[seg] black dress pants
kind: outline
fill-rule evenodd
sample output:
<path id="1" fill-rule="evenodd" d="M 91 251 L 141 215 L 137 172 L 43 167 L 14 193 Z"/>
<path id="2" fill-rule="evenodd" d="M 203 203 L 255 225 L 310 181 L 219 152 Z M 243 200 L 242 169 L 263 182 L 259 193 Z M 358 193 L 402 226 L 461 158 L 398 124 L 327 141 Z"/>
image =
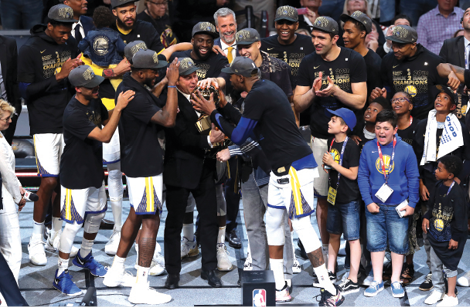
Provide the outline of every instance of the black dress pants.
<path id="1" fill-rule="evenodd" d="M 199 231 L 202 254 L 202 269 L 205 271 L 215 270 L 217 265 L 216 249 L 218 232 L 217 209 L 214 176 L 214 170 L 204 167 L 198 186 L 194 189 L 166 185 L 166 201 L 168 213 L 165 223 L 164 240 L 164 247 L 165 263 L 168 274 L 179 274 L 181 270 L 181 232 L 189 194 L 192 193 L 195 199 L 197 208 L 199 215 Z"/>

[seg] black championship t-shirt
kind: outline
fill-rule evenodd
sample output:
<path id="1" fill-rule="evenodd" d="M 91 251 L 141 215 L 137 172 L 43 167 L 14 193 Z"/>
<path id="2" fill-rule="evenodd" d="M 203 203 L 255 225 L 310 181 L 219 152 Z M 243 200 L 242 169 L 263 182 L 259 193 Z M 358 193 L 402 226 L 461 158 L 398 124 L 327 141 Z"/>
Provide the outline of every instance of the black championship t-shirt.
<path id="1" fill-rule="evenodd" d="M 284 92 L 274 83 L 268 80 L 260 80 L 255 83 L 245 99 L 245 108 L 243 117 L 258 121 L 254 131 L 260 140 L 261 147 L 271 165 L 272 169 L 278 169 L 279 167 L 288 165 L 312 153 L 311 149 L 303 139 L 299 130 L 295 122 L 295 118 L 289 102 Z"/>
<path id="2" fill-rule="evenodd" d="M 207 78 L 211 78 L 222 77 L 228 82 L 227 85 L 231 84 L 229 80 L 230 78 L 228 74 L 221 73 L 221 69 L 225 67 L 229 64 L 227 58 L 219 54 L 215 54 L 214 52 L 210 52 L 210 56 L 205 60 L 196 60 L 192 58 L 195 64 L 198 68 L 197 72 L 198 80 L 202 80 Z M 170 58 L 169 63 L 171 63 L 174 59 L 176 57 L 180 58 L 187 57 L 191 58 L 191 49 L 186 51 L 178 52 L 173 53 Z"/>
<path id="3" fill-rule="evenodd" d="M 338 180 L 338 172 L 333 169 L 329 169 L 329 185 L 337 190 L 335 205 L 344 204 L 354 201 L 360 200 L 360 195 L 357 180 L 351 180 L 343 176 L 340 177 L 339 188 L 337 184 Z M 345 148 L 343 156 L 342 166 L 346 168 L 357 167 L 359 166 L 360 152 L 359 146 L 349 137 Z M 344 142 L 336 143 L 333 138 L 328 139 L 328 150 L 334 154 L 334 161 L 338 163 L 340 162 L 340 156 L 342 148 Z M 333 140 L 333 145 L 331 145 Z"/>
<path id="4" fill-rule="evenodd" d="M 382 58 L 378 54 L 373 51 L 369 49 L 368 53 L 362 58 L 364 58 L 367 70 L 367 97 L 369 97 L 373 89 L 377 88 L 382 88 L 383 86 L 381 78 L 381 68 Z"/>
<path id="5" fill-rule="evenodd" d="M 347 93 L 352 93 L 351 84 L 354 83 L 367 82 L 366 64 L 363 58 L 360 54 L 353 50 L 341 47 L 341 51 L 338 57 L 334 60 L 330 62 L 324 61 L 321 56 L 314 53 L 307 56 L 302 60 L 299 70 L 298 79 L 298 85 L 311 87 L 314 80 L 318 77 L 320 72 L 323 72 L 322 90 L 328 86 L 327 76 L 334 81 L 337 86 Z M 328 97 L 315 97 L 313 103 L 313 109 L 311 112 L 310 122 L 311 132 L 314 137 L 326 139 L 330 136 L 327 131 L 328 129 L 328 122 L 331 116 L 327 113 L 326 109 L 330 109 L 335 110 L 346 106 L 333 96 Z"/>
<path id="6" fill-rule="evenodd" d="M 291 73 L 293 77 L 292 82 L 292 86 L 294 89 L 297 84 L 297 78 L 299 66 L 302 60 L 305 56 L 315 52 L 311 37 L 305 36 L 306 35 L 297 34 L 295 41 L 289 45 L 283 45 L 279 43 L 278 39 L 278 35 L 274 35 L 261 40 L 262 44 L 260 50 L 267 52 L 269 56 L 277 58 L 289 64 L 291 68 Z"/>
<path id="7" fill-rule="evenodd" d="M 151 23 L 137 19 L 136 19 L 132 30 L 126 34 L 119 31 L 115 23 L 110 27 L 119 33 L 124 43 L 128 44 L 136 40 L 140 40 L 144 41 L 148 49 L 150 49 L 158 53 L 165 48 L 160 41 L 160 35 Z"/>
<path id="8" fill-rule="evenodd" d="M 26 42 L 19 50 L 18 73 L 18 82 L 29 84 L 27 91 L 26 103 L 28 108 L 30 132 L 31 135 L 42 133 L 63 133 L 63 113 L 75 90 L 70 85 L 67 78 L 60 81 L 56 80 L 55 75 L 60 71 L 63 64 L 69 59 L 75 56 L 73 47 L 67 44 L 58 44 L 49 36 L 44 33 L 45 26 L 37 25 L 31 29 L 32 36 Z M 4 79 L 9 76 L 3 76 Z"/>
<path id="9" fill-rule="evenodd" d="M 402 138 L 402 140 L 412 146 L 413 146 L 414 137 L 416 129 L 417 124 L 418 126 L 419 120 L 414 118 L 413 118 L 411 125 L 407 128 L 402 130 L 398 130 L 397 134 Z"/>
<path id="10" fill-rule="evenodd" d="M 158 141 L 158 132 L 163 128 L 158 125 L 151 122 L 152 116 L 160 110 L 158 98 L 152 94 L 142 85 L 132 78 L 130 74 L 126 74 L 123 79 L 116 92 L 116 99 L 120 93 L 129 90 L 135 91 L 135 95 L 133 100 L 129 102 L 128 106 L 123 110 L 119 124 L 119 128 L 121 152 L 122 169 L 125 174 L 130 177 L 146 177 L 155 176 L 161 174 L 163 170 L 163 152 Z"/>
<path id="11" fill-rule="evenodd" d="M 261 51 L 261 55 L 263 60 L 261 65 L 259 68 L 261 71 L 261 75 L 262 79 L 270 80 L 280 87 L 288 97 L 293 95 L 292 85 L 290 81 L 291 74 L 290 73 L 291 70 L 289 65 L 283 61 L 276 58 L 271 57 L 265 52 Z"/>
<path id="12" fill-rule="evenodd" d="M 103 182 L 104 178 L 102 159 L 102 142 L 89 138 L 88 135 L 97 127 L 101 129 L 102 122 L 108 119 L 108 112 L 106 108 L 102 103 L 100 99 L 95 100 L 91 100 L 87 106 L 79 102 L 74 96 L 65 109 L 63 116 L 63 121 L 65 146 L 64 151 L 61 157 L 60 168 L 60 177 L 61 185 L 69 189 L 84 189 L 90 187 L 100 188 Z"/>
<path id="13" fill-rule="evenodd" d="M 439 77 L 436 68 L 438 64 L 442 62 L 442 58 L 426 49 L 422 45 L 418 44 L 416 54 L 412 57 L 399 61 L 396 58 L 393 52 L 388 54 L 383 58 L 381 69 L 383 85 L 387 88 L 387 94 L 390 99 L 396 92 L 404 91 L 408 92 L 413 98 L 413 109 L 411 113 L 414 118 L 421 119 L 427 118 L 429 111 L 434 108 L 434 98 L 430 90 L 431 87 L 438 84 L 446 84 L 447 80 Z"/>

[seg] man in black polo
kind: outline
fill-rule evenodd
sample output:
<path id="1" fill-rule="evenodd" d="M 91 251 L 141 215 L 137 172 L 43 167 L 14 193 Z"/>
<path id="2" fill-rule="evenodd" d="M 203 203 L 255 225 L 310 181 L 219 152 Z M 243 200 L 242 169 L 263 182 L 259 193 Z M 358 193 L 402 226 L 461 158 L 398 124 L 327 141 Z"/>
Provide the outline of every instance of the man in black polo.
<path id="1" fill-rule="evenodd" d="M 434 99 L 429 89 L 435 85 L 440 84 L 444 84 L 447 82 L 439 77 L 436 67 L 442 62 L 442 58 L 428 50 L 420 44 L 417 43 L 417 31 L 411 27 L 404 25 L 395 26 L 391 35 L 385 38 L 391 40 L 393 52 L 386 55 L 382 60 L 381 68 L 383 88 L 376 88 L 371 92 L 370 99 L 372 100 L 381 95 L 390 99 L 396 92 L 403 91 L 408 93 L 413 99 L 413 109 L 410 114 L 417 119 L 423 119 L 427 118 L 428 112 L 434 108 Z"/>
<path id="2" fill-rule="evenodd" d="M 131 210 L 122 228 L 120 242 L 112 265 L 103 282 L 107 287 L 128 286 L 133 286 L 128 299 L 131 303 L 160 304 L 171 300 L 171 296 L 159 293 L 148 286 L 148 276 L 155 248 L 163 201 L 162 197 L 163 181 L 163 151 L 158 141 L 158 134 L 162 127 L 174 127 L 178 107 L 176 84 L 178 77 L 178 64 L 175 60 L 167 70 L 168 86 L 168 94 L 165 106 L 159 107 L 163 103 L 145 87 L 153 88 L 159 69 L 164 67 L 168 64 L 163 61 L 159 61 L 157 53 L 151 50 L 139 50 L 133 57 L 131 73 L 125 75 L 117 90 L 116 95 L 129 89 L 135 91 L 135 97 L 123 113 L 119 125 L 122 171 L 126 174 Z M 132 277 L 125 274 L 124 263 L 138 233 L 140 226 L 142 226 L 139 239 L 139 253 L 137 269 L 137 278 L 132 281 Z"/>

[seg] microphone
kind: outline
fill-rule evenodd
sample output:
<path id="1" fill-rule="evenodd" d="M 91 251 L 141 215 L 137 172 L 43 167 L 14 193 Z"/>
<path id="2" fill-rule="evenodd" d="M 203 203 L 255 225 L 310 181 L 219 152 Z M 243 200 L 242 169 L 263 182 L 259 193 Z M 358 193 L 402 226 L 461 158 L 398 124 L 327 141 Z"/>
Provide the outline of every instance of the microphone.
<path id="1" fill-rule="evenodd" d="M 39 200 L 39 197 L 35 193 L 27 191 L 28 190 L 25 190 L 25 194 L 23 196 L 27 201 L 31 201 L 35 202 Z"/>

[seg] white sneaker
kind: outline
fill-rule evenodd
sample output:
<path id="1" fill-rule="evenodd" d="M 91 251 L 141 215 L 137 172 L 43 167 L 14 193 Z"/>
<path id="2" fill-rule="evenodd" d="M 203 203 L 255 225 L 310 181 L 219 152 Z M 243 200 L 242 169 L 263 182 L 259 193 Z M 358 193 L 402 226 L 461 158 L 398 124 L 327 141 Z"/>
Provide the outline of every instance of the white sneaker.
<path id="1" fill-rule="evenodd" d="M 103 284 L 108 287 L 116 287 L 120 286 L 125 287 L 133 287 L 135 283 L 136 279 L 137 278 L 130 273 L 130 272 L 122 270 L 114 269 L 111 266 L 104 277 Z"/>
<path id="2" fill-rule="evenodd" d="M 134 284 L 131 290 L 130 294 L 128 298 L 129 302 L 136 304 L 148 304 L 152 305 L 163 304 L 169 302 L 172 298 L 170 295 L 158 292 L 154 289 L 149 287 L 149 283 L 145 284 L 147 285 Z"/>
<path id="3" fill-rule="evenodd" d="M 155 250 L 152 261 L 150 266 L 149 275 L 153 276 L 157 276 L 162 275 L 165 271 L 165 264 L 163 256 L 160 254 L 161 248 L 157 241 L 157 243 L 155 249 Z M 137 253 L 136 261 L 135 265 L 135 269 L 138 269 L 138 267 L 139 251 L 138 244 L 135 244 L 135 249 Z"/>
<path id="4" fill-rule="evenodd" d="M 362 284 L 364 286 L 370 286 L 373 281 L 374 281 L 374 277 L 372 273 L 372 271 L 364 280 Z"/>
<path id="5" fill-rule="evenodd" d="M 469 271 L 457 279 L 457 285 L 465 287 L 469 287 L 470 285 L 470 271 Z"/>
<path id="6" fill-rule="evenodd" d="M 37 236 L 33 235 L 30 240 L 28 247 L 29 258 L 31 263 L 38 266 L 43 266 L 47 264 L 47 260 L 45 252 L 45 243 L 46 242 L 42 241 L 42 235 Z"/>
<path id="7" fill-rule="evenodd" d="M 246 259 L 244 263 L 244 267 L 243 270 L 245 271 L 249 271 L 253 270 L 252 263 L 252 259 L 250 254 L 248 251 Z"/>
<path id="8" fill-rule="evenodd" d="M 292 299 L 291 294 L 290 296 L 289 289 L 287 284 L 287 282 L 282 290 L 276 290 L 276 302 L 290 302 Z"/>
<path id="9" fill-rule="evenodd" d="M 458 299 L 457 297 L 452 297 L 445 294 L 444 297 L 441 302 L 440 302 L 435 306 L 439 307 L 456 306 L 459 304 Z"/>
<path id="10" fill-rule="evenodd" d="M 50 230 L 47 234 L 47 239 L 45 245 L 45 249 L 50 252 L 58 252 L 60 244 L 60 238 L 62 233 L 61 229 L 55 236 L 54 238 L 51 237 L 51 233 Z M 72 245 L 72 248 L 69 257 L 72 258 L 76 257 L 80 249 Z"/>
<path id="11" fill-rule="evenodd" d="M 297 274 L 301 273 L 302 269 L 302 268 L 296 257 L 294 255 L 294 260 L 292 268 L 293 272 L 293 274 Z"/>
<path id="12" fill-rule="evenodd" d="M 116 254 L 119 244 L 121 237 L 121 231 L 118 231 L 114 230 L 108 241 L 105 246 L 105 253 L 111 256 L 113 256 Z"/>
<path id="13" fill-rule="evenodd" d="M 184 236 L 181 242 L 181 257 L 182 259 L 186 257 L 194 257 L 198 255 L 199 254 L 199 250 L 197 245 L 196 238 L 194 237 L 192 242 L 191 242 L 185 237 Z"/>
<path id="14" fill-rule="evenodd" d="M 425 299 L 424 303 L 430 305 L 436 304 L 437 302 L 442 300 L 444 297 L 444 293 L 440 291 L 436 290 L 433 290 L 431 294 Z"/>
<path id="15" fill-rule="evenodd" d="M 229 271 L 233 269 L 233 266 L 229 258 L 229 255 L 226 247 L 225 244 L 217 244 L 217 267 L 219 271 Z"/>

